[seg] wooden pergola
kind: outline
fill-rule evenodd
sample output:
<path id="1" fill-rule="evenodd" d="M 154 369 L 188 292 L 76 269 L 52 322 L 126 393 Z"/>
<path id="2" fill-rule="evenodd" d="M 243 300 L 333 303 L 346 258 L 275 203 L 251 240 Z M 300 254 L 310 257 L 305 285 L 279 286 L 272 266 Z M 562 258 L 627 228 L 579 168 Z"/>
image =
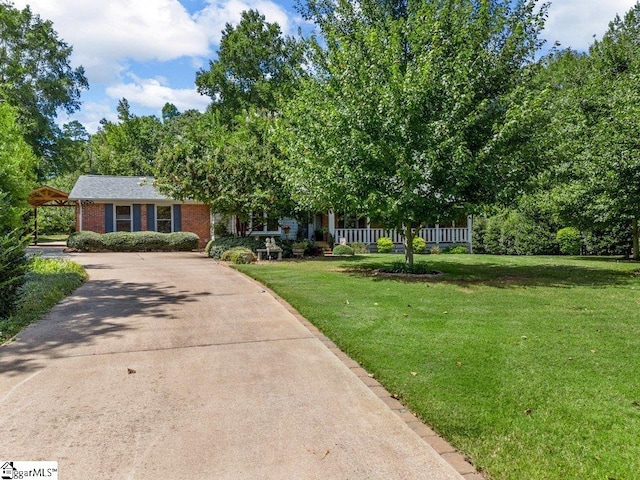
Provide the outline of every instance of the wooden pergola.
<path id="1" fill-rule="evenodd" d="M 28 198 L 28 203 L 34 210 L 34 244 L 37 245 L 38 239 L 38 233 L 37 212 L 38 208 L 45 207 L 66 207 L 75 206 L 75 202 L 68 199 L 69 194 L 63 191 L 47 186 L 42 186 L 32 191 Z"/>

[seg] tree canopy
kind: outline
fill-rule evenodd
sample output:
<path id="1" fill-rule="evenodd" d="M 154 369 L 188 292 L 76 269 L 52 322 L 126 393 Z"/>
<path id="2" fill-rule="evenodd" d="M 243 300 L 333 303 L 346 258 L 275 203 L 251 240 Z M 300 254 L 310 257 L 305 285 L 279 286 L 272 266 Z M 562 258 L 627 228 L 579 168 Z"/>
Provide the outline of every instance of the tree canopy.
<path id="1" fill-rule="evenodd" d="M 636 4 L 623 18 L 617 17 L 611 22 L 608 30 L 600 41 L 595 41 L 586 54 L 561 50 L 543 60 L 544 68 L 540 71 L 537 83 L 548 89 L 547 108 L 551 121 L 544 127 L 548 145 L 554 145 L 552 152 L 553 164 L 545 179 L 547 194 L 567 223 L 585 230 L 614 226 L 625 221 L 634 231 L 634 255 L 639 258 L 637 221 L 640 216 L 640 143 L 637 138 L 640 127 L 640 93 L 637 87 L 637 78 L 640 73 L 640 4 Z"/>
<path id="2" fill-rule="evenodd" d="M 55 155 L 54 147 L 59 131 L 54 119 L 61 109 L 70 114 L 79 108 L 81 91 L 89 86 L 82 67 L 74 68 L 69 65 L 72 48 L 59 38 L 50 21 L 42 20 L 39 16 L 32 13 L 29 6 L 20 11 L 7 1 L 3 0 L 0 3 L 0 97 L 16 109 L 18 122 L 23 126 L 25 138 L 37 156 L 44 159 L 50 159 Z M 45 162 L 39 169 L 40 176 L 48 176 L 50 168 Z"/>
<path id="3" fill-rule="evenodd" d="M 242 12 L 241 19 L 237 26 L 227 23 L 223 32 L 217 59 L 209 63 L 209 70 L 201 69 L 196 76 L 196 84 L 199 92 L 212 98 L 212 106 L 221 111 L 225 120 L 229 121 L 242 111 L 252 108 L 258 111 L 275 112 L 280 99 L 292 96 L 297 79 L 302 75 L 303 48 L 301 43 L 290 37 L 284 37 L 278 24 L 267 22 L 264 16 L 254 9 Z"/>
<path id="4" fill-rule="evenodd" d="M 35 169 L 36 159 L 32 152 L 30 147 L 23 138 L 21 126 L 17 124 L 15 117 L 16 113 L 14 109 L 6 103 L 0 102 L 0 159 L 0 235 L 6 235 L 12 230 L 18 228 L 22 225 L 22 216 L 28 209 L 27 199 L 35 183 Z"/>
<path id="5" fill-rule="evenodd" d="M 175 118 L 169 123 L 173 133 L 167 136 L 158 153 L 156 164 L 156 182 L 161 191 L 166 192 L 175 198 L 199 200 L 209 204 L 216 213 L 236 216 L 246 222 L 252 214 L 265 212 L 276 218 L 292 214 L 294 210 L 290 197 L 284 189 L 280 153 L 273 139 L 274 119 L 251 111 L 235 119 L 235 126 L 231 129 L 221 120 L 219 112 L 196 113 Z"/>
<path id="6" fill-rule="evenodd" d="M 155 116 L 138 116 L 131 114 L 128 101 L 124 98 L 119 101 L 118 108 L 118 123 L 102 120 L 100 130 L 91 137 L 89 145 L 90 150 L 91 172 L 107 175 L 137 175 L 141 176 L 152 175 L 155 156 L 160 143 L 163 125 L 161 121 Z"/>
<path id="7" fill-rule="evenodd" d="M 379 2 L 367 0 L 358 2 L 311 2 L 304 13 L 321 28 L 325 44 L 316 44 L 312 69 L 315 73 L 285 110 L 285 135 L 292 161 L 289 177 L 297 201 L 312 209 L 337 208 L 365 214 L 389 227 L 404 230 L 408 263 L 413 263 L 412 240 L 416 230 L 428 223 L 451 219 L 493 199 L 511 183 L 524 181 L 535 169 L 535 161 L 522 162 L 508 151 L 520 137 L 520 126 L 532 106 L 515 101 L 526 64 L 530 63 L 540 43 L 538 38 L 545 16 L 545 8 L 537 9 L 535 1 L 486 0 L 479 2 L 463 0 Z"/>

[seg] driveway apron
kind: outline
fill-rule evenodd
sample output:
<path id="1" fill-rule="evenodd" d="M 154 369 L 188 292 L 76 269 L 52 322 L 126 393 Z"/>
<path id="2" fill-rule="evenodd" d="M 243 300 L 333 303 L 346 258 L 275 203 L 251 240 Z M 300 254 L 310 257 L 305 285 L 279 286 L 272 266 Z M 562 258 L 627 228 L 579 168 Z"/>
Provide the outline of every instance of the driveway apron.
<path id="1" fill-rule="evenodd" d="M 75 254 L 70 257 L 86 267 L 90 279 L 37 323 L 24 330 L 14 342 L 0 348 L 0 460 L 58 460 L 60 479 L 112 478 L 151 479 L 411 479 L 451 480 L 463 478 L 411 429 L 285 307 L 256 282 L 197 253 L 121 253 Z"/>

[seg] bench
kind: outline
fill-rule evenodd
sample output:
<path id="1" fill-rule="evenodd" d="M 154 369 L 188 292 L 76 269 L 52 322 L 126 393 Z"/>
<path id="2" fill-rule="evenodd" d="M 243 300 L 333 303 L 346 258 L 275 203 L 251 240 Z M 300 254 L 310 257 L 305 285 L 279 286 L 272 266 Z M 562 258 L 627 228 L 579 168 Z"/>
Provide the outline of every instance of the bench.
<path id="1" fill-rule="evenodd" d="M 282 260 L 282 248 L 278 247 L 269 247 L 271 248 L 257 249 L 258 258 L 257 256 L 258 261 L 262 261 L 263 254 L 266 254 L 268 259 L 272 258 L 271 257 L 271 254 L 273 254 L 277 253 L 278 255 L 277 260 Z"/>

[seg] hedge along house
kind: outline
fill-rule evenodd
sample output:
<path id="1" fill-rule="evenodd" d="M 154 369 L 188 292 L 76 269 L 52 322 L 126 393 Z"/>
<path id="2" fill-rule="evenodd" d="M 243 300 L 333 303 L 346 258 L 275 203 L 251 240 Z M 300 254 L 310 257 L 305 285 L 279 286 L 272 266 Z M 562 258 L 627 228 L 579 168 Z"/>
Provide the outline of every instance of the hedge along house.
<path id="1" fill-rule="evenodd" d="M 204 247 L 211 236 L 211 214 L 208 206 L 199 202 L 174 200 L 160 193 L 155 187 L 153 178 L 93 175 L 81 175 L 69 195 L 69 200 L 76 201 L 76 231 L 92 231 L 98 233 L 148 231 L 167 233 L 183 231 L 195 233 L 200 238 L 199 246 Z"/>

